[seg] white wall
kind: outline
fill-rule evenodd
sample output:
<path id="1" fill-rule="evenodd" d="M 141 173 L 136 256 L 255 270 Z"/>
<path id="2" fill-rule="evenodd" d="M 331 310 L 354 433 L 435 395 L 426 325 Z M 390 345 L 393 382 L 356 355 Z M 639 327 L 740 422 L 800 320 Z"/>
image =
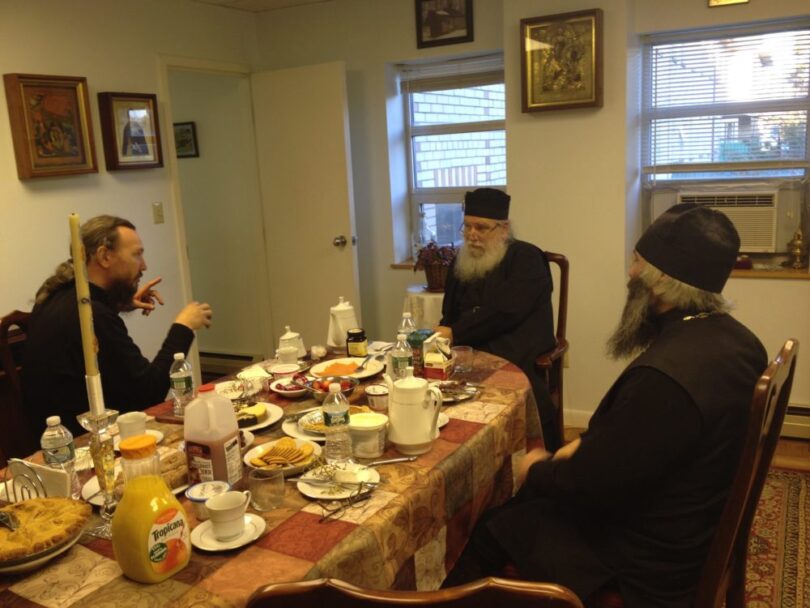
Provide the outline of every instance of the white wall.
<path id="1" fill-rule="evenodd" d="M 97 93 L 103 91 L 158 93 L 157 56 L 163 54 L 249 63 L 253 55 L 255 38 L 252 14 L 194 4 L 184 0 L 4 0 L 0 5 L 0 73 L 24 73 L 87 77 L 97 160 L 100 168 L 97 174 L 20 181 L 17 177 L 6 103 L 0 103 L 0 204 L 3 220 L 0 224 L 0 315 L 16 308 L 30 311 L 35 291 L 58 263 L 68 258 L 68 214 L 75 211 L 84 219 L 103 213 L 124 216 L 135 223 L 145 244 L 149 277 L 162 276 L 161 291 L 167 304 L 148 318 L 133 314 L 128 318 L 131 334 L 147 355 L 156 352 L 172 319 L 184 303 L 170 177 L 169 139 L 172 133 L 163 100 L 158 97 L 165 168 L 133 171 L 106 172 L 98 116 Z M 164 202 L 166 223 L 158 225 L 152 223 L 151 202 Z"/>

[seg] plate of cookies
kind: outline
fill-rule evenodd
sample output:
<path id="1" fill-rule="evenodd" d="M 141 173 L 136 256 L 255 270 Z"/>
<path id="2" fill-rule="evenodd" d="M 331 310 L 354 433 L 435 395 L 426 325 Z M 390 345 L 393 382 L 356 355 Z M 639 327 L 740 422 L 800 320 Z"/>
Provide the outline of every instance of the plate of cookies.
<path id="1" fill-rule="evenodd" d="M 302 471 L 318 459 L 322 451 L 321 446 L 309 440 L 284 437 L 275 441 L 268 442 L 253 448 L 244 455 L 243 460 L 248 467 L 255 468 L 267 468 L 280 469 L 286 475 L 294 474 Z"/>

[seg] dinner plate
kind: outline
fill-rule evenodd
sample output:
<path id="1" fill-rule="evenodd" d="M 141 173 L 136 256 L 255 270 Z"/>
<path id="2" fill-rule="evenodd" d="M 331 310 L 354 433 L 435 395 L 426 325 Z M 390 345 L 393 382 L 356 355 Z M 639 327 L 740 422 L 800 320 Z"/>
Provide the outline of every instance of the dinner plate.
<path id="1" fill-rule="evenodd" d="M 243 430 L 245 429 L 239 429 L 242 431 L 243 441 L 242 450 L 245 451 L 253 444 L 255 440 L 255 436 L 252 432 Z"/>
<path id="2" fill-rule="evenodd" d="M 306 427 L 313 425 L 323 425 L 323 413 L 321 408 L 318 408 L 300 417 L 297 422 L 297 425 L 300 432 L 307 435 L 324 436 L 323 432 L 311 429 Z"/>
<path id="3" fill-rule="evenodd" d="M 286 377 L 273 381 L 270 385 L 270 389 L 274 392 L 282 396 L 289 398 L 294 398 L 302 396 L 307 393 L 307 389 L 303 388 L 292 390 L 285 390 L 281 388 L 291 382 L 291 377 Z"/>
<path id="4" fill-rule="evenodd" d="M 35 569 L 68 550 L 80 539 L 83 533 L 83 528 L 77 534 L 56 547 L 51 547 L 46 550 L 27 557 L 16 560 L 11 560 L 4 562 L 0 562 L 0 574 L 9 574 L 26 572 Z"/>
<path id="5" fill-rule="evenodd" d="M 349 498 L 355 493 L 360 486 L 348 488 L 342 487 L 336 483 L 334 487 L 319 485 L 307 484 L 305 479 L 328 479 L 324 472 L 327 467 L 320 467 L 305 473 L 297 483 L 297 487 L 300 492 L 306 496 L 317 499 L 338 500 Z M 362 469 L 367 470 L 367 479 L 363 480 L 372 483 L 378 483 L 380 480 L 379 472 L 375 469 L 356 463 L 350 463 L 346 465 L 346 470 L 352 471 Z"/>
<path id="6" fill-rule="evenodd" d="M 282 424 L 282 431 L 289 436 L 298 439 L 303 439 L 315 442 L 321 443 L 325 442 L 325 436 L 321 434 L 322 435 L 307 433 L 300 430 L 296 421 L 292 420 L 285 420 Z"/>
<path id="7" fill-rule="evenodd" d="M 351 374 L 335 374 L 327 369 L 334 364 L 344 364 L 355 363 L 359 366 L 366 357 L 347 357 L 345 358 L 333 359 L 319 363 L 313 366 L 310 371 L 311 374 L 318 377 L 335 375 L 336 376 L 347 376 L 362 379 L 373 376 L 382 371 L 385 367 L 383 362 L 373 358 L 368 360 L 365 367 L 362 371 Z"/>
<path id="8" fill-rule="evenodd" d="M 436 381 L 438 382 L 431 382 L 430 385 L 435 386 L 442 392 L 442 397 L 443 403 L 453 403 L 467 400 L 476 396 L 480 389 L 477 387 L 473 387 L 465 385 L 456 388 L 451 382 Z M 443 385 L 451 384 L 449 388 L 446 392 L 442 390 Z"/>
<path id="9" fill-rule="evenodd" d="M 104 498 L 103 493 L 99 493 L 100 488 L 97 476 L 93 475 L 83 486 L 81 492 L 82 498 L 94 506 L 103 506 L 104 502 Z M 170 490 L 176 495 L 180 494 L 188 488 L 188 484 L 184 484 Z M 116 478 L 122 469 L 120 463 L 116 463 L 115 470 Z"/>
<path id="10" fill-rule="evenodd" d="M 319 457 L 322 451 L 321 446 L 311 440 L 301 439 L 295 439 L 296 445 L 299 448 L 306 444 L 311 445 L 313 449 L 312 455 L 306 460 L 300 463 L 279 469 L 286 475 L 296 474 L 306 469 L 313 461 Z M 258 468 L 249 461 L 254 458 L 258 458 L 269 450 L 276 444 L 278 440 L 257 446 L 246 453 L 243 458 L 244 463 L 250 468 Z"/>
<path id="11" fill-rule="evenodd" d="M 207 520 L 199 524 L 191 533 L 190 538 L 192 543 L 196 548 L 208 551 L 217 551 L 233 549 L 241 547 L 254 541 L 263 533 L 266 527 L 266 521 L 261 517 L 251 513 L 244 514 L 245 522 L 245 526 L 242 534 L 234 539 L 227 541 L 220 541 L 213 535 L 213 526 L 211 521 Z"/>
<path id="12" fill-rule="evenodd" d="M 146 429 L 145 433 L 155 438 L 156 444 L 159 444 L 163 439 L 165 435 L 161 432 L 156 430 L 150 429 Z M 113 446 L 115 451 L 119 451 L 120 443 L 121 440 L 120 435 L 115 435 L 113 439 Z"/>
<path id="13" fill-rule="evenodd" d="M 270 403 L 262 402 L 265 406 L 267 411 L 267 418 L 257 424 L 245 427 L 238 427 L 244 431 L 253 431 L 263 429 L 273 424 L 279 420 L 284 416 L 284 412 L 279 406 Z"/>
<path id="14" fill-rule="evenodd" d="M 437 428 L 440 429 L 447 425 L 449 422 L 449 417 L 444 412 L 440 412 L 438 416 L 437 423 Z"/>
<path id="15" fill-rule="evenodd" d="M 245 397 L 253 396 L 262 390 L 261 381 L 251 381 L 250 386 L 246 394 L 243 391 L 243 383 L 239 380 L 231 380 L 215 384 L 215 389 L 217 393 L 224 396 L 229 399 L 234 400 Z"/>

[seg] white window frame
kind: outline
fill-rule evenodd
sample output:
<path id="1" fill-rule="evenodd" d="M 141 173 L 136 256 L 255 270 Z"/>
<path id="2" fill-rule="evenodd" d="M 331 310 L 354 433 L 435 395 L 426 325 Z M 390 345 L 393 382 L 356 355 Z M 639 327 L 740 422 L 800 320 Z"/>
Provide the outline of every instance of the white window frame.
<path id="1" fill-rule="evenodd" d="M 411 222 L 411 237 L 419 230 L 421 204 L 463 204 L 464 195 L 472 186 L 458 187 L 418 188 L 415 184 L 413 150 L 412 139 L 419 136 L 467 133 L 476 133 L 484 131 L 505 131 L 505 120 L 494 120 L 433 125 L 412 125 L 411 93 L 496 84 L 505 84 L 502 53 L 483 56 L 443 61 L 438 63 L 398 65 L 400 89 L 403 105 L 404 131 L 407 168 L 408 197 Z M 506 183 L 486 186 L 506 190 Z"/>
<path id="2" fill-rule="evenodd" d="M 741 36 L 806 29 L 810 28 L 810 18 L 789 21 L 704 31 L 648 35 L 643 37 L 642 118 L 642 173 L 653 188 L 657 185 L 670 188 L 687 180 L 655 181 L 655 175 L 662 173 L 730 172 L 775 169 L 802 169 L 806 180 L 810 172 L 810 119 L 807 124 L 805 159 L 801 160 L 790 160 L 784 159 L 736 162 L 724 162 L 669 164 L 655 165 L 652 160 L 652 124 L 655 119 L 718 114 L 739 114 L 772 111 L 798 110 L 810 113 L 810 95 L 802 99 L 742 102 L 717 104 L 714 108 L 696 104 L 656 109 L 652 107 L 652 91 L 653 79 L 651 53 L 656 45 L 687 41 L 712 40 Z M 717 178 L 688 180 L 694 183 L 718 182 Z M 732 181 L 727 178 L 718 181 Z M 739 179 L 747 179 L 741 175 Z"/>

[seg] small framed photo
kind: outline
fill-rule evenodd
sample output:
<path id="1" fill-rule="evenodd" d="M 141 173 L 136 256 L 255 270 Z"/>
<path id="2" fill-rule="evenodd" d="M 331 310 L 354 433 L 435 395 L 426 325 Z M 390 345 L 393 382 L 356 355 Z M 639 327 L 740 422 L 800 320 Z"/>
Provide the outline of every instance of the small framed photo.
<path id="1" fill-rule="evenodd" d="M 602 9 L 589 10 L 531 18 L 521 20 L 522 112 L 529 112 L 603 106 L 602 23 Z"/>
<path id="2" fill-rule="evenodd" d="M 199 152 L 195 122 L 179 122 L 174 124 L 174 130 L 175 144 L 178 158 L 186 158 L 199 157 Z"/>
<path id="3" fill-rule="evenodd" d="M 163 166 L 156 95 L 149 94 L 105 92 L 98 94 L 99 110 L 106 165 L 108 171 L 155 168 Z"/>
<path id="4" fill-rule="evenodd" d="M 468 42 L 473 41 L 473 0 L 415 0 L 417 41 L 417 48 L 421 48 Z"/>
<path id="5" fill-rule="evenodd" d="M 98 173 L 90 115 L 86 77 L 77 77 L 22 74 L 3 74 L 13 144 L 19 179 L 24 180 L 32 178 L 92 173 Z"/>

